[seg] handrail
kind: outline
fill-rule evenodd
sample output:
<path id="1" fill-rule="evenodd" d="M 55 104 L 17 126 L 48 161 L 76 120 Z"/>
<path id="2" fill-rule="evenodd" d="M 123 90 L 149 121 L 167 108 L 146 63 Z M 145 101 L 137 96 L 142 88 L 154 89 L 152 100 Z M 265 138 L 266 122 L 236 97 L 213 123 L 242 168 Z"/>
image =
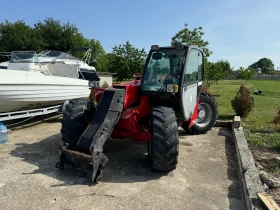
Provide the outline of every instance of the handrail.
<path id="1" fill-rule="evenodd" d="M 0 52 L 0 56 L 7 57 L 10 61 L 11 57 L 11 52 Z"/>
<path id="2" fill-rule="evenodd" d="M 85 62 L 87 64 L 89 64 L 91 57 L 91 51 L 92 51 L 91 47 L 87 48 L 76 48 L 72 49 L 67 52 L 65 57 L 57 57 L 52 60 L 52 63 L 54 63 L 57 61 L 55 60 L 62 59 L 77 60 Z M 82 59 L 77 58 L 72 54 L 73 50 L 74 52 L 76 51 L 80 51 L 78 50 L 82 51 L 86 50 L 87 49 L 86 53 L 85 54 Z M 77 59 L 66 58 L 70 55 L 71 55 L 75 57 Z"/>

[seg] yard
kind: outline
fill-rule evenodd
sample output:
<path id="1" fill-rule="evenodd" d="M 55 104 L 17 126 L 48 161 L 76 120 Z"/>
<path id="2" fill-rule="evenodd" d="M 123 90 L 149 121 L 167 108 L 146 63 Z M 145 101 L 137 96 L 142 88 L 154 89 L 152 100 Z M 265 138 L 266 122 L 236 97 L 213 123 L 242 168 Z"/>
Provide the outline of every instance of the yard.
<path id="1" fill-rule="evenodd" d="M 104 146 L 104 152 L 109 160 L 106 165 L 102 182 L 94 186 L 90 179 L 91 173 L 84 177 L 77 176 L 69 166 L 62 171 L 56 169 L 55 165 L 59 159 L 58 146 L 61 136 L 61 124 L 60 119 L 47 120 L 40 124 L 14 131 L 9 136 L 9 141 L 0 146 L 0 209 L 11 210 L 18 209 L 22 210 L 69 209 L 96 209 L 100 210 L 117 209 L 171 209 L 223 209 L 240 210 L 245 209 L 241 183 L 238 174 L 238 166 L 231 130 L 223 127 L 216 127 L 204 135 L 186 135 L 183 129 L 179 128 L 180 148 L 179 163 L 177 169 L 169 173 L 155 173 L 151 171 L 148 161 L 147 146 L 146 142 L 135 143 L 129 139 L 109 139 Z"/>
<path id="2" fill-rule="evenodd" d="M 210 93 L 214 95 L 219 107 L 219 120 L 232 120 L 235 113 L 231 106 L 231 101 L 234 97 L 242 84 L 246 85 L 254 97 L 255 107 L 248 117 L 241 119 L 242 125 L 247 141 L 257 164 L 258 170 L 263 170 L 276 177 L 280 178 L 280 124 L 274 124 L 273 120 L 280 109 L 280 82 L 271 80 L 253 80 L 249 81 L 239 80 L 222 80 L 216 86 L 214 82 L 210 83 Z M 275 199 L 280 204 L 280 194 L 279 189 L 271 189 L 269 193 L 274 194 Z M 264 91 L 265 95 L 253 95 L 254 90 L 260 90 Z"/>

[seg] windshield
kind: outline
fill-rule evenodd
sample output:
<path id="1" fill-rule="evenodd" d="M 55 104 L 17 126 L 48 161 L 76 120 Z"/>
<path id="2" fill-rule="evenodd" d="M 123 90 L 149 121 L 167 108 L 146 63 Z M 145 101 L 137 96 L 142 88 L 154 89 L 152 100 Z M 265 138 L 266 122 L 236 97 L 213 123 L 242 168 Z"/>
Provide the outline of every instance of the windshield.
<path id="1" fill-rule="evenodd" d="M 148 62 L 146 68 L 147 68 L 144 72 L 144 74 L 142 78 L 143 82 L 143 86 L 142 88 L 143 90 L 156 91 L 160 89 L 163 85 L 167 84 L 166 77 L 171 77 L 168 81 L 169 84 L 179 84 L 179 80 L 181 75 L 181 71 L 185 61 L 184 57 L 185 51 L 186 50 L 165 49 L 164 50 L 160 50 L 152 52 L 148 58 Z"/>
<path id="2" fill-rule="evenodd" d="M 50 51 L 44 51 L 38 54 L 37 56 L 40 57 L 54 57 L 52 58 L 66 57 L 68 54 L 64 52 L 52 50 L 48 50 Z"/>
<path id="3" fill-rule="evenodd" d="M 12 52 L 11 54 L 11 58 L 10 63 L 33 63 L 37 61 L 36 58 L 36 52 L 31 51 L 33 52 L 21 51 L 23 52 Z"/>

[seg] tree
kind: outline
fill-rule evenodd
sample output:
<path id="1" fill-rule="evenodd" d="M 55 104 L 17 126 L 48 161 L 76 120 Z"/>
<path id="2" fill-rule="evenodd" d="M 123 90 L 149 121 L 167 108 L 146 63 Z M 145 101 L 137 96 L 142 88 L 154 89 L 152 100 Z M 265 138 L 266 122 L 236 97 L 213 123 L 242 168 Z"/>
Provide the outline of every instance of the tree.
<path id="1" fill-rule="evenodd" d="M 208 62 L 206 58 L 205 61 L 204 66 L 205 72 L 205 76 L 207 80 L 215 80 L 216 82 L 216 84 L 218 84 L 218 80 L 220 80 L 224 78 L 232 72 L 232 68 L 230 67 L 230 63 L 226 60 L 227 61 L 222 60 L 218 60 L 218 61 L 214 63 L 209 61 Z"/>
<path id="2" fill-rule="evenodd" d="M 1 51 L 20 51 L 25 50 L 34 51 L 38 52 L 45 49 L 67 51 L 72 48 L 77 47 L 86 40 L 78 31 L 78 29 L 75 25 L 68 23 L 62 23 L 58 20 L 54 20 L 53 18 L 47 18 L 43 21 L 40 21 L 35 24 L 33 28 L 21 20 L 12 23 L 6 20 L 0 24 L 0 46 Z"/>
<path id="3" fill-rule="evenodd" d="M 27 25 L 26 25 L 24 21 L 19 21 L 12 23 L 6 20 L 0 24 L 0 51 L 4 51 L 8 52 L 13 51 L 21 51 L 23 50 L 40 52 L 47 49 L 52 50 L 57 50 L 61 51 L 66 52 L 73 48 L 84 47 L 91 47 L 92 51 L 91 59 L 92 58 L 90 65 L 95 66 L 97 70 L 101 70 L 106 69 L 107 61 L 105 56 L 105 52 L 99 41 L 94 39 L 87 39 L 81 34 L 76 26 L 67 22 L 68 23 L 63 23 L 58 20 L 54 20 L 53 18 L 46 18 L 45 20 L 36 22 L 33 28 Z M 83 57 L 84 53 L 78 53 L 74 54 L 79 58 Z"/>
<path id="4" fill-rule="evenodd" d="M 24 21 L 20 20 L 16 22 L 13 23 L 6 20 L 5 21 L 0 23 L 0 50 L 8 52 L 13 51 L 34 50 L 35 51 L 39 50 L 43 42 L 43 39 L 39 36 L 38 36 L 37 32 L 33 30 L 30 26 L 26 25 Z"/>
<path id="5" fill-rule="evenodd" d="M 185 26 L 184 29 L 181 30 L 172 37 L 172 41 L 171 42 L 172 46 L 174 46 L 180 44 L 196 44 L 201 48 L 202 48 L 207 58 L 208 57 L 213 53 L 213 52 L 208 49 L 207 47 L 209 44 L 209 42 L 208 41 L 204 41 L 202 37 L 204 34 L 205 33 L 201 30 L 203 29 L 200 25 L 198 28 L 194 28 L 193 30 L 188 29 L 188 25 L 187 24 L 183 25 Z"/>
<path id="6" fill-rule="evenodd" d="M 142 72 L 145 61 L 146 53 L 143 47 L 143 49 L 138 49 L 134 47 L 127 40 L 126 44 L 113 47 L 113 52 L 109 55 L 110 57 L 109 71 L 115 73 L 117 73 L 117 80 L 119 81 L 123 81 L 124 79 L 128 79 L 132 78 L 134 73 Z"/>
<path id="7" fill-rule="evenodd" d="M 105 52 L 99 41 L 94 39 L 86 39 L 79 31 L 75 24 L 63 23 L 58 20 L 54 20 L 53 18 L 46 18 L 43 22 L 39 21 L 34 26 L 34 30 L 38 31 L 39 34 L 43 37 L 44 41 L 44 47 L 53 50 L 58 50 L 66 52 L 73 48 L 85 47 L 89 47 L 92 49 L 91 54 L 91 58 L 90 65 L 94 66 L 98 71 L 106 69 Z M 83 54 L 76 54 L 77 57 L 82 58 Z"/>
<path id="8" fill-rule="evenodd" d="M 53 50 L 67 51 L 78 46 L 75 44 L 79 42 L 83 42 L 83 36 L 82 36 L 78 33 L 78 29 L 75 25 L 68 23 L 70 22 L 65 23 L 61 23 L 59 20 L 55 20 L 52 18 L 46 18 L 46 19 L 42 21 L 38 21 L 34 26 L 34 30 L 38 32 L 39 35 L 43 38 L 44 42 L 43 46 L 40 47 L 45 48 L 47 48 Z"/>
<path id="9" fill-rule="evenodd" d="M 237 72 L 237 79 L 245 79 L 246 81 L 252 79 L 255 73 L 254 69 L 253 69 L 249 67 L 246 69 L 245 69 L 242 67 L 241 66 Z"/>
<path id="10" fill-rule="evenodd" d="M 204 60 L 204 76 L 207 80 L 211 80 L 213 78 L 214 68 L 214 62 L 208 61 L 208 60 L 206 57 Z"/>
<path id="11" fill-rule="evenodd" d="M 274 65 L 271 59 L 265 58 L 261 58 L 261 59 L 254 63 L 249 66 L 249 67 L 253 69 L 257 72 L 260 69 L 262 73 L 264 73 L 269 74 L 271 70 L 274 70 Z"/>
<path id="12" fill-rule="evenodd" d="M 108 69 L 108 61 L 106 56 L 106 53 L 104 49 L 99 41 L 94 39 L 90 39 L 89 41 L 89 45 L 92 49 L 92 55 L 91 53 L 92 59 L 92 63 L 89 64 L 93 65 L 96 69 L 98 71 L 107 71 Z"/>

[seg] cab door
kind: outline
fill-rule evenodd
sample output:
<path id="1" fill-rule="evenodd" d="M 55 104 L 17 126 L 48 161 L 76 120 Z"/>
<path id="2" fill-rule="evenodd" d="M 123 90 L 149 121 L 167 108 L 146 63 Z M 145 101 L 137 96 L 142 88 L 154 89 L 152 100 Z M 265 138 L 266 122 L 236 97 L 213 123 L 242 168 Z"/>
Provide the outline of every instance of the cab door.
<path id="1" fill-rule="evenodd" d="M 187 60 L 185 64 L 184 70 L 184 74 L 182 88 L 182 100 L 184 112 L 185 120 L 189 120 L 192 115 L 195 108 L 196 103 L 202 87 L 203 75 L 203 56 L 201 51 L 195 48 L 191 48 L 188 53 Z"/>

